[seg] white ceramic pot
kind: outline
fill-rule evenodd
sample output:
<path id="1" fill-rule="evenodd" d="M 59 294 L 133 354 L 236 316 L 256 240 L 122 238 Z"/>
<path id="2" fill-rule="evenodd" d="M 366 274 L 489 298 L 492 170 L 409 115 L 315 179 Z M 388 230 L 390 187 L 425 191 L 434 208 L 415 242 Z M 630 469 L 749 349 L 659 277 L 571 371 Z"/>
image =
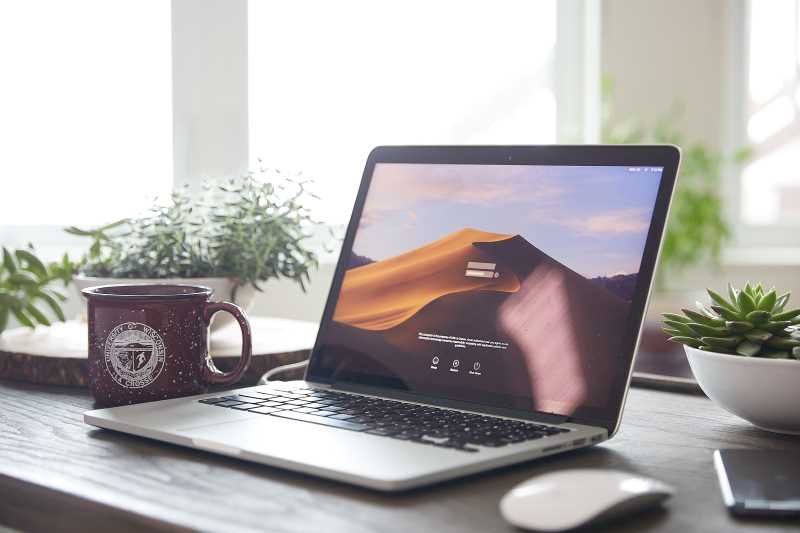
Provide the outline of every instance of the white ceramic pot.
<path id="1" fill-rule="evenodd" d="M 764 430 L 787 434 L 800 435 L 800 360 L 790 359 L 773 359 L 732 355 L 704 351 L 684 346 L 692 370 L 700 386 L 707 396 L 725 409 Z"/>
<path id="2" fill-rule="evenodd" d="M 235 303 L 247 311 L 251 308 L 256 292 L 252 285 L 246 285 L 238 287 L 233 298 L 232 293 L 235 283 L 229 278 L 180 278 L 158 279 L 134 278 L 109 278 L 76 276 L 73 280 L 79 295 L 83 289 L 94 286 L 121 284 L 149 284 L 158 283 L 200 285 L 213 289 L 212 300 L 217 301 L 226 300 Z M 227 313 L 216 313 L 211 326 L 212 330 L 217 330 L 234 322 L 233 317 Z"/>

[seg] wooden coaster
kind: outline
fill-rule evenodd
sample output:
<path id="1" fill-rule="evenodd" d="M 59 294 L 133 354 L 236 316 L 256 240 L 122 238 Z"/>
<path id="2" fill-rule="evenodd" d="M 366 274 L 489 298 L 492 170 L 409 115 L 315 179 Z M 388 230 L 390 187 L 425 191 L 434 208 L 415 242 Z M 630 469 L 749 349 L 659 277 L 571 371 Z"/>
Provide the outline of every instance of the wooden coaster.
<path id="1" fill-rule="evenodd" d="M 87 362 L 88 340 L 87 323 L 77 320 L 71 320 L 63 323 L 55 323 L 52 327 L 17 328 L 0 333 L 0 378 L 43 384 L 87 387 Z M 253 340 L 253 356 L 249 367 L 239 384 L 252 385 L 267 371 L 275 367 L 307 359 L 316 337 L 318 323 L 278 318 L 250 317 Z M 241 345 L 240 331 L 237 324 L 233 323 L 211 334 L 210 348 L 212 357 L 220 370 L 225 371 L 232 369 L 240 353 Z"/>

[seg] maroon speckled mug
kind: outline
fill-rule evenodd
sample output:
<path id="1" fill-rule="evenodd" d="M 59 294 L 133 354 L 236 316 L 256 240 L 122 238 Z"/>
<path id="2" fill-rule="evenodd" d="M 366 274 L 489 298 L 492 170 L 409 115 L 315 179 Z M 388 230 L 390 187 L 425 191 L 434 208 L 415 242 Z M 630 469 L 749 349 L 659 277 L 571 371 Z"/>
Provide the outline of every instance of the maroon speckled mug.
<path id="1" fill-rule="evenodd" d="M 88 363 L 89 385 L 98 406 L 107 407 L 203 393 L 209 384 L 232 384 L 242 377 L 251 359 L 251 336 L 249 323 L 243 310 L 230 302 L 210 302 L 212 289 L 200 286 L 165 284 L 111 285 L 86 288 L 82 292 L 88 301 L 88 328 L 89 344 Z M 217 369 L 208 353 L 208 330 L 211 317 L 218 311 L 230 312 L 238 322 L 242 333 L 242 353 L 235 368 L 225 374 Z"/>

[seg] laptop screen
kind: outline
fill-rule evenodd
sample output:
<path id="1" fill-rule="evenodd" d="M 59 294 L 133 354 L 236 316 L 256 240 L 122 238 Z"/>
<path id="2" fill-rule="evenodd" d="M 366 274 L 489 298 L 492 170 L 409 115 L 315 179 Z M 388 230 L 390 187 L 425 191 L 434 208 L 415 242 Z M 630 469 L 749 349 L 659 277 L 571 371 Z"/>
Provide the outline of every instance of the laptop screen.
<path id="1" fill-rule="evenodd" d="M 568 415 L 584 410 L 601 411 L 608 406 L 619 372 L 629 370 L 622 345 L 630 326 L 632 302 L 662 175 L 663 167 L 376 163 L 350 251 L 345 249 L 344 272 L 333 312 L 320 335 L 313 371 L 331 380 L 357 382 L 433 396 L 502 407 Z"/>

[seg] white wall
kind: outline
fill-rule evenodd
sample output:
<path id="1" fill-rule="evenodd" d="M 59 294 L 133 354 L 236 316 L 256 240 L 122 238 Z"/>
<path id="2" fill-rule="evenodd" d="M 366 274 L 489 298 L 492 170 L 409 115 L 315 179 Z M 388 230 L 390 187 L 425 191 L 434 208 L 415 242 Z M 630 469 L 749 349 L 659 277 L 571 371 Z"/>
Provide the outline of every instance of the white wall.
<path id="1" fill-rule="evenodd" d="M 328 262 L 321 264 L 316 272 L 312 273 L 307 292 L 303 293 L 297 284 L 286 280 L 272 280 L 264 286 L 264 293 L 258 296 L 250 312 L 255 316 L 277 316 L 302 320 L 319 321 L 321 317 L 328 293 L 335 268 L 335 263 Z"/>
<path id="2" fill-rule="evenodd" d="M 174 181 L 176 185 L 195 184 L 204 177 L 237 176 L 248 168 L 248 121 L 247 0 L 172 0 L 173 122 L 174 166 Z"/>
<path id="3" fill-rule="evenodd" d="M 727 37 L 727 0 L 604 0 L 602 4 L 601 57 L 601 74 L 611 78 L 615 84 L 613 103 L 616 118 L 632 117 L 652 124 L 670 110 L 674 103 L 684 103 L 686 112 L 675 123 L 690 139 L 700 140 L 716 148 L 721 148 L 724 106 L 725 44 Z"/>
<path id="4" fill-rule="evenodd" d="M 611 77 L 616 85 L 613 101 L 615 122 L 633 118 L 652 125 L 675 103 L 683 103 L 684 114 L 676 118 L 675 125 L 691 141 L 700 141 L 717 150 L 732 150 L 726 144 L 730 137 L 727 129 L 732 121 L 727 114 L 731 107 L 729 82 L 732 78 L 728 69 L 742 59 L 731 55 L 731 9 L 743 9 L 744 0 L 635 0 L 604 0 L 602 4 L 601 74 Z M 720 289 L 729 281 L 740 285 L 748 281 L 760 281 L 800 295 L 800 261 L 794 262 L 786 254 L 781 258 L 754 255 L 743 260 L 730 254 L 723 254 L 723 264 L 718 267 L 708 264 L 700 265 L 670 276 L 667 285 L 677 293 L 671 297 L 660 295 L 665 300 L 682 298 L 680 291 L 709 287 Z M 737 176 L 731 171 L 724 178 L 721 191 L 728 202 L 732 202 L 730 193 Z M 655 316 L 660 303 L 656 300 L 649 315 Z"/>

